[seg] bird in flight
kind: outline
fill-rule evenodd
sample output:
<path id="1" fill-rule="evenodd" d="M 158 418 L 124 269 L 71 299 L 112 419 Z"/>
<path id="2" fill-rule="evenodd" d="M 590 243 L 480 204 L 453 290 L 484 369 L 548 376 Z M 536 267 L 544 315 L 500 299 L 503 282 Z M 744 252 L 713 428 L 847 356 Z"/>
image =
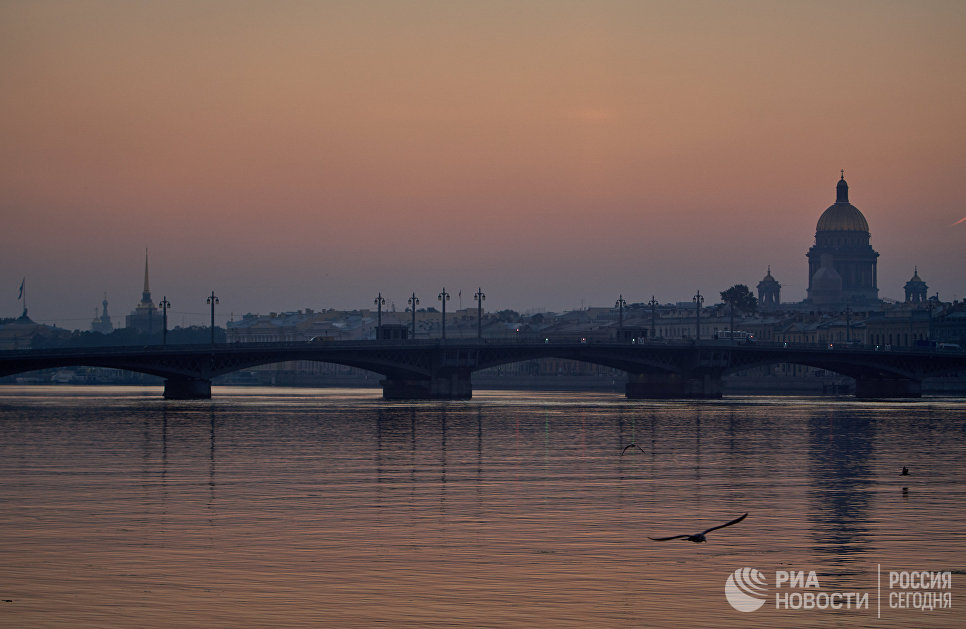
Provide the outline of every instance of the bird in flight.
<path id="1" fill-rule="evenodd" d="M 696 543 L 706 542 L 706 534 L 712 531 L 739 523 L 747 517 L 749 513 L 746 513 L 741 516 L 733 520 L 723 524 L 709 528 L 702 532 L 692 535 L 681 535 L 659 538 L 648 538 L 654 541 L 666 541 L 676 539 L 682 539 Z"/>
<path id="2" fill-rule="evenodd" d="M 632 448 L 636 448 L 642 452 L 642 454 L 646 452 L 639 446 L 635 443 L 632 443 L 626 446 L 625 446 L 621 453 L 621 457 L 625 454 L 627 450 Z"/>

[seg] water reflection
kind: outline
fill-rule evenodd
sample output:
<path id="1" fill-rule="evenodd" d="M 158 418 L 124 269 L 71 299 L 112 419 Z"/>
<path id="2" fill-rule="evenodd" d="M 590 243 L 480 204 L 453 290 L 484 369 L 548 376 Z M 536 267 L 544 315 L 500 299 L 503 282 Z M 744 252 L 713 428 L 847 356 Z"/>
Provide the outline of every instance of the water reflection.
<path id="1" fill-rule="evenodd" d="M 734 399 L 705 403 L 630 401 L 598 394 L 491 394 L 457 403 L 387 403 L 352 392 L 242 392 L 202 403 L 161 402 L 147 396 L 14 395 L 0 391 L 0 417 L 6 438 L 0 443 L 0 559 L 19 605 L 13 626 L 51 626 L 51 609 L 62 615 L 62 626 L 104 626 L 103 617 L 120 617 L 119 626 L 199 626 L 198 609 L 204 609 L 206 626 L 237 626 L 240 613 L 251 626 L 728 626 L 859 626 L 871 619 L 846 616 L 737 616 L 720 594 L 724 576 L 739 566 L 773 569 L 785 565 L 843 575 L 843 563 L 858 573 L 872 558 L 939 568 L 961 563 L 961 549 L 948 542 L 948 532 L 960 530 L 964 511 L 966 403 L 880 405 L 806 400 Z M 649 544 L 645 536 L 697 531 L 749 511 L 747 521 L 714 534 L 708 544 Z M 899 478 L 902 463 L 909 463 L 913 476 Z M 619 455 L 629 442 L 644 448 Z"/>
<path id="2" fill-rule="evenodd" d="M 207 506 L 210 512 L 210 521 L 213 526 L 214 523 L 214 514 L 215 494 L 216 482 L 215 484 L 216 461 L 215 455 L 216 423 L 215 407 L 212 405 L 210 411 L 209 420 L 209 457 L 208 482 L 209 494 Z"/>
<path id="3" fill-rule="evenodd" d="M 871 471 L 870 465 L 875 437 L 874 419 L 865 414 L 830 412 L 812 415 L 809 419 L 809 476 L 811 480 L 809 491 L 813 505 L 809 515 L 816 552 L 831 554 L 840 562 L 852 561 L 854 554 L 872 552 L 869 526 Z"/>

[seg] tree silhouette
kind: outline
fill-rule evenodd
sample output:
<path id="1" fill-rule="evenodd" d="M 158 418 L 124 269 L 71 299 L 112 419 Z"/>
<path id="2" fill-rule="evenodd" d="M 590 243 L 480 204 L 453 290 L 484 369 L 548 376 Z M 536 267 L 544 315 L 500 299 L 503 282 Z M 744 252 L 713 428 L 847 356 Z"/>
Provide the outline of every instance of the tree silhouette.
<path id="1" fill-rule="evenodd" d="M 729 306 L 730 312 L 730 328 L 733 339 L 735 310 L 745 313 L 754 313 L 757 308 L 757 300 L 748 287 L 742 284 L 737 284 L 720 293 L 722 301 Z"/>

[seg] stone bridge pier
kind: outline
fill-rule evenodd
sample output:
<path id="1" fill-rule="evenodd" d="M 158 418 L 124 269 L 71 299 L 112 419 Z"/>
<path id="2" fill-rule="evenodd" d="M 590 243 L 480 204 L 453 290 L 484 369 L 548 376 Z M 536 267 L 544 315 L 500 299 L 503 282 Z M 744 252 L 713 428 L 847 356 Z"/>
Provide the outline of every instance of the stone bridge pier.
<path id="1" fill-rule="evenodd" d="M 211 399 L 211 380 L 200 378 L 169 378 L 164 381 L 164 391 L 163 395 L 164 399 L 178 400 L 207 399 Z"/>
<path id="2" fill-rule="evenodd" d="M 855 396 L 861 399 L 919 398 L 922 396 L 922 384 L 920 380 L 890 376 L 875 375 L 877 376 L 855 376 L 856 387 Z"/>
<path id="3" fill-rule="evenodd" d="M 442 345 L 427 355 L 422 363 L 415 362 L 412 369 L 400 369 L 388 374 L 381 382 L 383 389 L 383 398 L 389 400 L 437 399 L 442 400 L 459 400 L 472 398 L 471 374 L 479 365 L 479 348 Z"/>
<path id="4" fill-rule="evenodd" d="M 455 400 L 472 398 L 471 373 L 469 369 L 452 369 L 436 371 L 431 377 L 421 378 L 412 376 L 394 377 L 388 377 L 380 382 L 383 388 L 383 398 L 389 400 L 406 400 L 429 399 Z"/>
<path id="5" fill-rule="evenodd" d="M 683 398 L 698 399 L 714 399 L 722 397 L 722 383 L 721 372 L 709 371 L 701 371 L 682 374 L 673 372 L 657 372 L 635 373 L 629 372 L 625 389 L 625 394 L 628 399 L 679 399 Z"/>

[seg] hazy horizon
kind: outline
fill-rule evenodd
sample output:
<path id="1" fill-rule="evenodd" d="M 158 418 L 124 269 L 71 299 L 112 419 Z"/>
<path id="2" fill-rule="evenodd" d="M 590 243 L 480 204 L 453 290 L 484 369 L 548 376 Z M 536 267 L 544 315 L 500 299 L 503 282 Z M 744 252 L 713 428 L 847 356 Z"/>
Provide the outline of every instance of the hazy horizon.
<path id="1" fill-rule="evenodd" d="M 754 289 L 770 266 L 786 302 L 805 299 L 809 249 L 819 216 L 834 200 L 839 171 L 844 168 L 852 202 L 869 221 L 880 297 L 900 300 L 914 269 L 943 300 L 964 299 L 966 164 L 966 4 L 953 2 L 581 2 L 538 0 L 519 2 L 93 2 L 0 3 L 0 216 L 3 222 L 0 317 L 19 316 L 18 287 L 25 276 L 30 318 L 85 330 L 106 292 L 115 326 L 141 298 L 145 249 L 150 249 L 150 286 L 155 303 L 167 296 L 172 325 L 206 324 L 206 296 L 216 291 L 218 324 L 249 312 L 371 308 L 378 292 L 401 311 L 414 290 L 424 307 L 436 307 L 443 287 L 467 308 L 482 286 L 486 310 L 551 311 L 612 305 L 620 293 L 629 303 L 689 301 L 698 289 L 713 304 L 721 291 L 739 282 Z"/>

